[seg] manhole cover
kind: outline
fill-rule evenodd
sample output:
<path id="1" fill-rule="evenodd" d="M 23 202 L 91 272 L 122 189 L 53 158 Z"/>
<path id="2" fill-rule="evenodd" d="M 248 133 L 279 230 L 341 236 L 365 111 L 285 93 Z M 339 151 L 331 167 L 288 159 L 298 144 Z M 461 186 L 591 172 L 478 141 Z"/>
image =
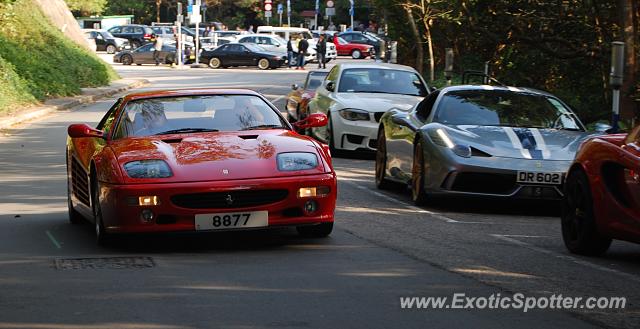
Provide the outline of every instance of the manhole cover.
<path id="1" fill-rule="evenodd" d="M 105 257 L 103 258 L 77 258 L 55 259 L 54 262 L 55 268 L 59 270 L 99 269 L 138 269 L 155 267 L 155 263 L 151 257 Z"/>

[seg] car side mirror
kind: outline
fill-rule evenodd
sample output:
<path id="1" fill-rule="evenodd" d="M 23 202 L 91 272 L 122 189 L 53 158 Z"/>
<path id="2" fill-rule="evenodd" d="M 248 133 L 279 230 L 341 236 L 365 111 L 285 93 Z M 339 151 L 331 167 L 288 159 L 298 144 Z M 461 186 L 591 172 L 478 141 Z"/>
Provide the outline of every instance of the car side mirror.
<path id="1" fill-rule="evenodd" d="M 603 123 L 597 123 L 594 128 L 595 131 L 599 133 L 609 133 L 612 128 L 613 128 L 611 125 Z"/>
<path id="2" fill-rule="evenodd" d="M 328 119 L 326 115 L 322 113 L 315 113 L 310 115 L 306 118 L 297 122 L 293 123 L 293 126 L 298 129 L 302 129 L 322 127 L 327 125 Z"/>
<path id="3" fill-rule="evenodd" d="M 69 137 L 74 138 L 86 138 L 90 137 L 99 138 L 104 138 L 104 132 L 100 130 L 95 129 L 85 124 L 73 124 L 68 127 L 68 133 Z"/>
<path id="4" fill-rule="evenodd" d="M 326 83 L 325 88 L 327 90 L 331 92 L 334 92 L 335 90 L 335 83 L 332 81 L 330 81 Z"/>
<path id="5" fill-rule="evenodd" d="M 292 85 L 291 87 L 293 91 L 294 89 L 294 91 L 299 89 L 299 85 L 297 84 L 292 84 Z"/>

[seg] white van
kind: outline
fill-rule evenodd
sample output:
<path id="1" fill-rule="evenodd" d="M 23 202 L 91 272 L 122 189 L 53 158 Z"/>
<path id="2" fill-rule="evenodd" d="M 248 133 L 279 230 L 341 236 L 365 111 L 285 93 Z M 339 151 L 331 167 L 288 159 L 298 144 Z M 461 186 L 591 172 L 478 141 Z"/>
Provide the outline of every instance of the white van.
<path id="1" fill-rule="evenodd" d="M 308 53 L 310 54 L 305 59 L 306 62 L 313 62 L 317 61 L 315 47 L 316 49 L 317 42 L 309 30 L 305 28 L 295 27 L 284 27 L 264 26 L 260 26 L 256 29 L 258 34 L 270 34 L 279 36 L 285 40 L 289 40 L 290 35 L 293 38 L 292 45 L 295 51 L 297 51 L 297 44 L 300 39 L 303 38 L 307 39 L 309 46 Z M 326 55 L 326 60 L 329 61 L 337 58 L 337 52 L 334 44 L 327 41 Z"/>

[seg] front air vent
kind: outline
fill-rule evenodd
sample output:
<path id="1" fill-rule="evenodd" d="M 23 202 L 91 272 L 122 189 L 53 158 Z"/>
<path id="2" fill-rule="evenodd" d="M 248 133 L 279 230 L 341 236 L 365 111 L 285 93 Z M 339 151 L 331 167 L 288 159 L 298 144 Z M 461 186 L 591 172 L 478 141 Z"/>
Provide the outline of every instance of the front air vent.
<path id="1" fill-rule="evenodd" d="M 257 139 L 260 136 L 258 135 L 241 135 L 237 136 L 245 140 Z"/>

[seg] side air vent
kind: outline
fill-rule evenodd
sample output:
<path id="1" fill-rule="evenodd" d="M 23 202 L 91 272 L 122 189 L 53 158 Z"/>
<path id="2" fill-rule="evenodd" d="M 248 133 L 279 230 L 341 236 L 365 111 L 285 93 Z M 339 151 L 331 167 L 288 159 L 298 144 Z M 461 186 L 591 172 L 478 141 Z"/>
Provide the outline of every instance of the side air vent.
<path id="1" fill-rule="evenodd" d="M 73 188 L 73 192 L 76 197 L 83 203 L 88 206 L 90 206 L 90 198 L 89 183 L 87 178 L 87 174 L 80 164 L 77 159 L 73 158 L 71 161 L 71 181 Z"/>

